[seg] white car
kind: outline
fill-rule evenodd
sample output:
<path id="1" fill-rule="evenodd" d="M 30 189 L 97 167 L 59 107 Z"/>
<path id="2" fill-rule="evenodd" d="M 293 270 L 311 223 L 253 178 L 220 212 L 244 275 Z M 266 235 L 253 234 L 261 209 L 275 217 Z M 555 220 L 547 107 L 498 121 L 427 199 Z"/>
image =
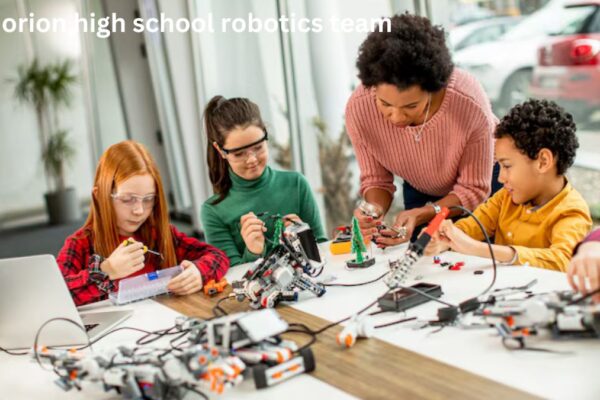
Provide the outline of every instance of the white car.
<path id="1" fill-rule="evenodd" d="M 448 33 L 448 44 L 450 49 L 455 52 L 471 46 L 496 40 L 521 20 L 519 17 L 504 16 L 506 17 L 495 17 L 469 23 L 450 29 Z"/>
<path id="2" fill-rule="evenodd" d="M 454 56 L 454 61 L 457 66 L 473 74 L 481 83 L 496 111 L 501 114 L 514 105 L 527 99 L 533 69 L 537 62 L 537 49 L 545 40 L 549 34 L 557 31 L 566 24 L 564 8 L 565 0 L 553 0 L 539 10 L 525 18 L 496 41 L 472 46 L 456 52 Z"/>

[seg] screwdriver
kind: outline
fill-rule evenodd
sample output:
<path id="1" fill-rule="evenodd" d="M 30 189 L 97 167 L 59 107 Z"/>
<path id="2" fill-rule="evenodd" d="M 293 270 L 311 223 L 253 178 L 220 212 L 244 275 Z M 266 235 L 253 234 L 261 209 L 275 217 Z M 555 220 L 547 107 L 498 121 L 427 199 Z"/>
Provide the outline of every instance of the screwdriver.
<path id="1" fill-rule="evenodd" d="M 156 251 L 148 249 L 148 247 L 144 245 L 143 248 L 143 252 L 146 253 L 150 253 L 155 255 L 159 257 L 164 260 L 164 258 L 162 254 Z M 134 240 L 130 238 L 131 239 L 126 239 L 123 243 L 124 246 L 127 246 L 134 243 L 135 242 Z"/>

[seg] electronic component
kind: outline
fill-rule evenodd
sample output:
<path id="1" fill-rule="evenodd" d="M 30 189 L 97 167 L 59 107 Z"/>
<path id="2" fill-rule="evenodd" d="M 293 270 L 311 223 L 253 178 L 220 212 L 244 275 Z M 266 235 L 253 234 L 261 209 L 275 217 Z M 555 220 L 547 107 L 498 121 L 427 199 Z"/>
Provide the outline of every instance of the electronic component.
<path id="1" fill-rule="evenodd" d="M 340 226 L 336 228 L 337 233 L 333 239 L 330 244 L 330 252 L 335 255 L 346 254 L 351 253 L 351 241 L 352 235 L 350 226 Z"/>
<path id="2" fill-rule="evenodd" d="M 375 329 L 373 319 L 368 315 L 354 315 L 350 320 L 350 321 L 336 336 L 336 341 L 341 347 L 349 348 L 353 346 L 358 338 L 368 338 L 373 336 Z"/>
<path id="3" fill-rule="evenodd" d="M 555 337 L 591 337 L 600 338 L 600 304 L 592 304 L 589 298 L 587 302 L 577 303 L 576 293 L 569 291 L 559 291 L 527 296 L 526 298 L 512 298 L 508 296 L 494 295 L 480 302 L 482 306 L 475 311 L 475 315 L 483 316 L 485 320 L 494 325 L 503 337 L 514 338 L 523 338 L 540 329 L 545 328 L 550 330 Z"/>
<path id="4" fill-rule="evenodd" d="M 308 224 L 295 222 L 286 228 L 286 233 L 297 238 L 299 243 L 299 247 L 301 248 L 308 259 L 320 263 L 321 259 L 318 246 L 312 230 Z"/>
<path id="5" fill-rule="evenodd" d="M 415 242 L 410 243 L 408 248 L 403 258 L 398 260 L 389 261 L 390 267 L 392 270 L 390 274 L 384 278 L 384 282 L 392 289 L 402 285 L 411 271 L 413 266 L 422 256 L 427 245 L 438 229 L 443 220 L 448 217 L 450 212 L 448 208 L 443 207 L 440 213 L 437 214 L 431 221 Z"/>
<path id="6" fill-rule="evenodd" d="M 427 302 L 432 300 L 418 293 L 407 288 L 400 288 L 387 293 L 377 301 L 382 311 L 393 311 L 400 312 Z M 417 284 L 410 286 L 429 295 L 437 298 L 441 297 L 443 293 L 440 285 L 425 283 L 417 283 Z"/>
<path id="7" fill-rule="evenodd" d="M 176 330 L 172 333 L 187 335 L 187 342 L 167 348 L 138 346 L 122 346 L 88 354 L 72 350 L 53 350 L 43 348 L 34 355 L 51 364 L 53 371 L 59 376 L 56 382 L 65 392 L 71 389 L 86 390 L 88 382 L 100 384 L 106 392 L 114 390 L 125 399 L 176 400 L 187 398 L 190 391 L 198 393 L 207 398 L 206 392 L 221 394 L 226 389 L 240 384 L 245 377 L 253 377 L 257 389 L 268 387 L 298 375 L 315 370 L 315 360 L 310 347 L 299 349 L 295 342 L 282 339 L 279 335 L 287 331 L 288 325 L 274 310 L 261 310 L 252 312 L 234 314 L 208 320 L 178 317 L 174 327 L 165 331 Z"/>
<path id="8" fill-rule="evenodd" d="M 223 278 L 217 282 L 215 280 L 211 280 L 206 283 L 203 287 L 203 290 L 206 296 L 213 296 L 219 293 L 222 293 L 225 288 L 226 288 L 228 284 L 227 279 Z"/>
<path id="9" fill-rule="evenodd" d="M 325 287 L 313 279 L 321 273 L 323 267 L 317 268 L 309 260 L 299 235 L 309 229 L 306 223 L 292 224 L 282 233 L 279 244 L 273 248 L 269 254 L 263 258 L 258 259 L 246 273 L 242 280 L 232 282 L 233 291 L 239 301 L 248 299 L 252 308 L 269 308 L 274 307 L 281 301 L 296 301 L 298 297 L 298 292 L 304 290 L 309 291 L 319 297 L 325 293 Z M 310 236 L 305 234 L 305 238 Z"/>

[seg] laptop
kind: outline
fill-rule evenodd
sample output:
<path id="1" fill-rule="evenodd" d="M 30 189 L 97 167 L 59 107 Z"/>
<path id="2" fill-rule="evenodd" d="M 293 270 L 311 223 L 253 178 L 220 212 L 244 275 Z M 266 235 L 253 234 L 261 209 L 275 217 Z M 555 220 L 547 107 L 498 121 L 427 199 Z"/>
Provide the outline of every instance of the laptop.
<path id="1" fill-rule="evenodd" d="M 36 334 L 42 325 L 50 319 L 59 317 L 73 320 L 79 325 L 85 327 L 85 331 L 71 323 L 64 321 L 54 321 L 45 326 L 40 335 L 38 345 L 51 346 L 65 346 L 84 345 L 110 330 L 113 327 L 130 316 L 132 311 L 116 311 L 79 313 L 76 307 L 56 261 L 52 255 L 40 255 L 20 258 L 0 259 L 0 347 L 7 349 L 24 349 L 33 347 Z"/>

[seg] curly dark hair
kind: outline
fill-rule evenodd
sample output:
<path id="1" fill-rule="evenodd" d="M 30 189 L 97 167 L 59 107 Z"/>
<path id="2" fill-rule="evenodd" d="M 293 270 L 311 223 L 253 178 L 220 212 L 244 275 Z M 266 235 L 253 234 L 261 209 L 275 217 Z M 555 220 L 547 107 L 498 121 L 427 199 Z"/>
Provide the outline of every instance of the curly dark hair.
<path id="1" fill-rule="evenodd" d="M 495 138 L 509 137 L 513 139 L 516 147 L 531 159 L 536 159 L 540 150 L 546 148 L 550 150 L 556 159 L 557 173 L 562 176 L 573 164 L 579 143 L 576 134 L 576 127 L 572 116 L 554 102 L 546 100 L 529 99 L 523 103 L 515 106 L 502 118 L 495 131 Z"/>
<path id="2" fill-rule="evenodd" d="M 449 51 L 445 43 L 445 36 L 443 28 L 439 26 L 433 26 L 428 18 L 405 13 L 391 17 L 391 27 L 390 32 L 376 30 L 370 33 L 360 47 L 356 65 L 359 72 L 358 77 L 365 86 L 369 87 L 384 83 L 394 85 L 403 90 L 416 84 L 428 92 L 435 92 L 445 87 L 454 68 Z"/>

